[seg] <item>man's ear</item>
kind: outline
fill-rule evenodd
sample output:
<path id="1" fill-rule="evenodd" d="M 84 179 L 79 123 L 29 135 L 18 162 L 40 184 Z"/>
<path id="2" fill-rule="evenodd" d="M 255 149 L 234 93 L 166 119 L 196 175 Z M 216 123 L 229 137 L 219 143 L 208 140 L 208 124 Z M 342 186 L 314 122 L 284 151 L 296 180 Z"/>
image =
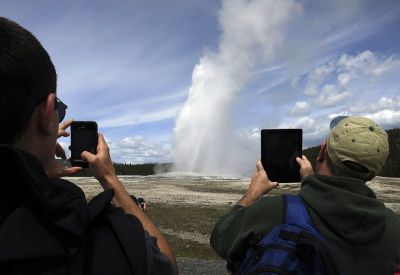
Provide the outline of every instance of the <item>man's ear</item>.
<path id="1" fill-rule="evenodd" d="M 55 120 L 54 118 L 55 114 L 55 103 L 56 97 L 54 93 L 50 93 L 47 97 L 40 105 L 39 115 L 39 119 L 38 124 L 40 129 L 46 134 L 52 134 L 54 130 L 54 126 Z"/>
<path id="2" fill-rule="evenodd" d="M 327 141 L 325 140 L 320 146 L 320 150 L 318 155 L 317 158 L 317 162 L 321 162 L 320 163 L 324 161 L 326 157 Z"/>

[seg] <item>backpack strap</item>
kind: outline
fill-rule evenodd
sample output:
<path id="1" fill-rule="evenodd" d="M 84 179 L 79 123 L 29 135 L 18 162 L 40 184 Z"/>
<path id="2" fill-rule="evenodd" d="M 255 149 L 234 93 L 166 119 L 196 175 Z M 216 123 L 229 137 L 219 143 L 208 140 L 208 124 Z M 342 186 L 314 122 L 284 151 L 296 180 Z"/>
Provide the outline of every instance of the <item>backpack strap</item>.
<path id="1" fill-rule="evenodd" d="M 284 195 L 284 196 L 286 200 L 286 215 L 285 222 L 289 224 L 296 224 L 307 225 L 307 226 L 312 228 L 313 226 L 314 228 L 313 223 L 308 213 L 308 211 L 304 203 L 302 198 L 300 196 L 290 195 Z"/>
<path id="2" fill-rule="evenodd" d="M 342 273 L 332 252 L 327 245 L 323 237 L 313 223 L 306 207 L 303 200 L 300 196 L 288 195 L 284 195 L 286 203 L 286 223 L 291 224 L 296 224 L 307 228 L 311 232 L 315 233 L 315 236 L 303 230 L 298 233 L 283 231 L 280 234 L 280 238 L 293 241 L 298 245 L 307 245 L 313 247 L 320 256 L 326 270 L 326 274 L 342 274 Z"/>

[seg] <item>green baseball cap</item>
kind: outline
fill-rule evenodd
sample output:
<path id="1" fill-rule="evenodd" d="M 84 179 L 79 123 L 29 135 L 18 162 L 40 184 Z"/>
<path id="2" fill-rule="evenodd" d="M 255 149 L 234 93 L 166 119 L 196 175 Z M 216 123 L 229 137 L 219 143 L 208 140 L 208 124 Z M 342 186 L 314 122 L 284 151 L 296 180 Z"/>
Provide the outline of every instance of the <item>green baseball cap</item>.
<path id="1" fill-rule="evenodd" d="M 331 130 L 328 136 L 327 143 L 327 152 L 334 165 L 342 172 L 351 176 L 366 180 L 372 179 L 384 165 L 389 153 L 388 137 L 386 132 L 371 119 L 360 117 L 338 117 L 331 122 Z"/>

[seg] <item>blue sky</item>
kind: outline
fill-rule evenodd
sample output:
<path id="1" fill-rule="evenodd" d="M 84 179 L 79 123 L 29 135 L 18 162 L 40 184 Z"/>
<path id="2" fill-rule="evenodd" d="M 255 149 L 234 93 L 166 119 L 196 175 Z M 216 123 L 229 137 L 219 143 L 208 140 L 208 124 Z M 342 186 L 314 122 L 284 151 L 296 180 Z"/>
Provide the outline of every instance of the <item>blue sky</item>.
<path id="1" fill-rule="evenodd" d="M 180 143 L 186 142 L 184 150 L 200 151 L 234 135 L 236 143 L 222 150 L 238 152 L 248 147 L 246 161 L 258 158 L 259 128 L 304 128 L 304 146 L 316 145 L 326 136 L 330 119 L 338 114 L 361 115 L 370 117 L 386 128 L 400 127 L 400 2 L 396 0 L 375 1 L 371 0 L 304 1 L 284 0 L 240 0 L 100 1 L 35 1 L 1 0 L 0 5 L 1 15 L 14 20 L 32 32 L 48 51 L 56 67 L 58 75 L 58 96 L 69 106 L 67 116 L 76 120 L 96 120 L 110 145 L 114 161 L 135 163 L 173 161 Z M 214 156 L 208 154 L 198 158 L 201 163 Z M 227 128 L 212 124 L 220 119 Z M 199 129 L 205 129 L 206 133 L 195 138 Z M 203 98 L 200 104 L 192 104 L 194 98 Z M 206 144 L 201 145 L 200 136 L 206 136 Z M 219 94 L 214 89 L 226 90 L 226 94 Z M 223 101 L 212 101 L 219 96 Z M 225 60 L 223 65 L 217 60 Z"/>

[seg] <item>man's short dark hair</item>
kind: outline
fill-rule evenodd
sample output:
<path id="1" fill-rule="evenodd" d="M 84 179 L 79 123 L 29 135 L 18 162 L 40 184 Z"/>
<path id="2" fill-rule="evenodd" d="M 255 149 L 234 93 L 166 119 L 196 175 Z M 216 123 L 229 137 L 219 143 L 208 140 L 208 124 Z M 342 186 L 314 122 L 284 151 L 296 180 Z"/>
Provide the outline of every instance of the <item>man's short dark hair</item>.
<path id="1" fill-rule="evenodd" d="M 24 131 L 34 110 L 36 105 L 46 98 L 49 93 L 56 93 L 57 77 L 56 72 L 53 64 L 48 54 L 37 39 L 28 31 L 14 22 L 4 17 L 0 17 L 0 128 L 0 144 L 13 144 L 18 140 Z"/>
<path id="2" fill-rule="evenodd" d="M 368 173 L 368 169 L 361 165 L 355 162 L 351 161 L 346 161 L 345 160 L 344 165 L 348 168 L 347 171 L 340 170 L 339 168 L 334 165 L 331 159 L 327 153 L 326 155 L 326 159 L 327 165 L 332 175 L 336 176 L 349 177 L 353 177 L 358 178 L 357 174 L 351 173 L 351 171 L 353 171 L 361 173 Z M 372 178 L 370 178 L 366 180 L 370 180 Z"/>

